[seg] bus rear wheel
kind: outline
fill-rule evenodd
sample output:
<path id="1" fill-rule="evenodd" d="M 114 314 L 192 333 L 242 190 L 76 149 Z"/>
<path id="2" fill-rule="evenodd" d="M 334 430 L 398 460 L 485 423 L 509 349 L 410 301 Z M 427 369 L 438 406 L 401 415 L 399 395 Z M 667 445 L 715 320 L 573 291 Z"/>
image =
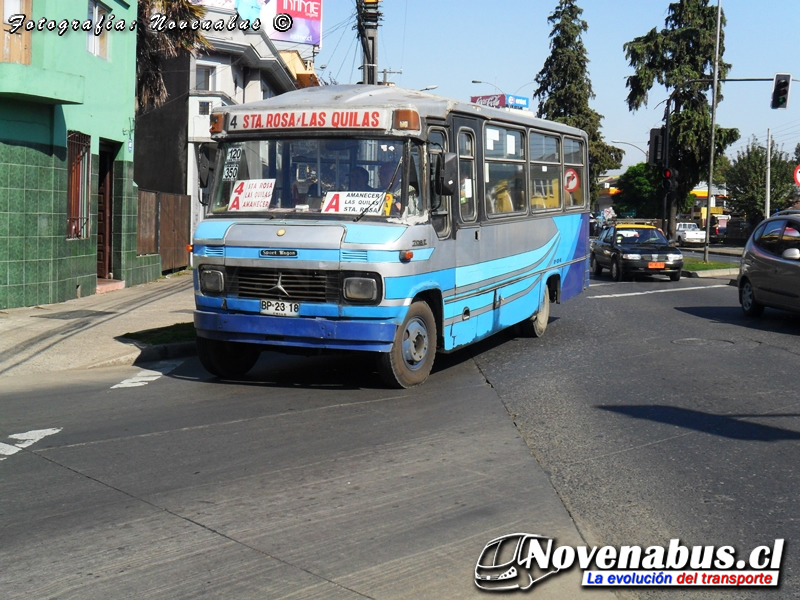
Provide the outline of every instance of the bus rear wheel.
<path id="1" fill-rule="evenodd" d="M 221 378 L 230 378 L 239 377 L 247 373 L 256 363 L 260 354 L 259 346 L 243 343 L 229 342 L 200 337 L 196 338 L 199 359 L 203 367 L 214 376 Z"/>
<path id="2" fill-rule="evenodd" d="M 403 324 L 397 329 L 391 351 L 380 354 L 378 362 L 379 373 L 387 385 L 398 388 L 409 388 L 423 383 L 430 374 L 435 357 L 437 337 L 436 323 L 432 311 L 426 302 L 416 301 L 411 304 Z"/>
<path id="3" fill-rule="evenodd" d="M 531 317 L 523 321 L 519 324 L 522 335 L 526 337 L 542 337 L 545 333 L 549 321 L 550 305 L 549 288 L 545 283 L 543 294 L 538 311 Z"/>

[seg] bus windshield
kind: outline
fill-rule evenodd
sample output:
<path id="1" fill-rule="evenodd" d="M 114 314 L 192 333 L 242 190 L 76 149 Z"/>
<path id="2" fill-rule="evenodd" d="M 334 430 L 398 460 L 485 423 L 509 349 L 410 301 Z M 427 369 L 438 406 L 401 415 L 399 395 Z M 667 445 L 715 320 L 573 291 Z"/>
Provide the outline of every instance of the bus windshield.
<path id="1" fill-rule="evenodd" d="M 210 213 L 243 216 L 273 216 L 277 213 L 313 213 L 331 218 L 405 218 L 424 214 L 420 196 L 419 150 L 417 144 L 391 138 L 371 139 L 309 137 L 225 142 L 219 145 L 209 208 Z"/>

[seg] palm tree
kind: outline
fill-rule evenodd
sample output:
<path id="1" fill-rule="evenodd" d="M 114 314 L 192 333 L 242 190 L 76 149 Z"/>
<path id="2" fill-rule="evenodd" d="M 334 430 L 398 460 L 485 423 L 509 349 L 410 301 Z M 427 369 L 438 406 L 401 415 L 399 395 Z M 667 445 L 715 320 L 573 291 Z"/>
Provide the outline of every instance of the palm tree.
<path id="1" fill-rule="evenodd" d="M 194 4 L 189 0 L 138 0 L 137 33 L 137 107 L 139 111 L 158 107 L 166 101 L 168 94 L 164 83 L 162 71 L 164 60 L 178 56 L 182 51 L 189 52 L 212 48 L 200 29 L 194 30 L 190 28 L 156 31 L 150 27 L 150 17 L 155 14 L 161 14 L 178 24 L 182 21 L 191 22 L 203 19 L 206 13 L 206 7 Z"/>

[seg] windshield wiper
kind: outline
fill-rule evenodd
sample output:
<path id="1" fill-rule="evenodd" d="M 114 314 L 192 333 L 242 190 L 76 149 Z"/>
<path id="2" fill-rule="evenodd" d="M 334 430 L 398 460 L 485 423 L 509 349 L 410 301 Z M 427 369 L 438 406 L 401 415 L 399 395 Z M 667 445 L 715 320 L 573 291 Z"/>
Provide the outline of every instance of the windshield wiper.
<path id="1" fill-rule="evenodd" d="M 381 197 L 376 199 L 364 208 L 364 209 L 354 220 L 355 223 L 365 216 L 368 211 L 373 207 L 378 200 L 384 200 L 386 197 L 386 195 L 392 187 L 394 183 L 398 173 L 399 169 L 402 164 L 402 160 L 400 160 L 397 165 L 393 174 L 386 188 L 383 192 Z"/>
<path id="2" fill-rule="evenodd" d="M 369 210 L 379 201 L 383 201 L 385 197 L 385 193 L 381 196 L 380 196 L 368 204 L 359 215 L 354 218 L 354 222 L 356 222 L 366 215 Z"/>

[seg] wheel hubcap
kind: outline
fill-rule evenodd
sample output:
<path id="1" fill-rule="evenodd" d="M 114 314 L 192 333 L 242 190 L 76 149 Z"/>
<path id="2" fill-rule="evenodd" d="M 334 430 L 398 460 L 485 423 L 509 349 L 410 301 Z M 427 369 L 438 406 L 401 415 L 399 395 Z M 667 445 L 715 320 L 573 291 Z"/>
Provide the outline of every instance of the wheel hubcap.
<path id="1" fill-rule="evenodd" d="M 745 309 L 749 309 L 752 304 L 752 290 L 750 286 L 746 284 L 742 290 L 742 304 Z"/>
<path id="2" fill-rule="evenodd" d="M 402 347 L 403 358 L 408 367 L 412 369 L 418 368 L 425 358 L 427 354 L 428 346 L 428 338 L 427 329 L 423 321 L 418 318 L 413 318 L 407 325 L 404 332 Z"/>

